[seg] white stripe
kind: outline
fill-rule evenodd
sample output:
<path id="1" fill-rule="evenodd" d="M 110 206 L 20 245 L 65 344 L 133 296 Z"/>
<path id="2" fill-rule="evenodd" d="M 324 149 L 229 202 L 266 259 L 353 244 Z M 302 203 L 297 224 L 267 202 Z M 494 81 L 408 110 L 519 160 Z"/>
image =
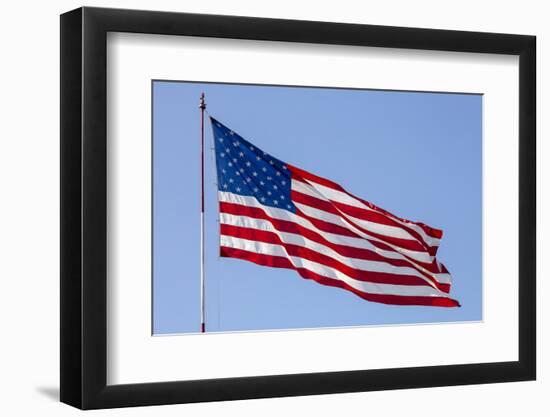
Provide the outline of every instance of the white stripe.
<path id="1" fill-rule="evenodd" d="M 434 276 L 437 281 L 437 282 L 445 284 L 451 284 L 451 278 L 450 274 L 446 273 L 442 273 L 438 274 L 434 274 Z"/>
<path id="2" fill-rule="evenodd" d="M 251 207 L 258 207 L 263 209 L 270 216 L 277 219 L 293 221 L 315 231 L 320 232 L 310 221 L 294 214 L 290 211 L 263 205 L 254 197 L 250 197 L 232 193 L 219 191 L 219 200 Z M 416 251 L 395 247 L 384 241 L 368 235 L 360 230 L 355 228 L 351 225 L 340 220 L 338 217 L 336 224 L 350 229 L 363 238 L 345 237 L 352 240 L 357 243 L 350 246 L 364 247 L 358 242 L 367 242 L 370 248 L 374 246 L 369 242 L 364 240 L 368 239 L 381 242 L 391 247 L 397 252 L 407 256 L 419 262 L 431 263 L 433 259 L 427 252 Z M 309 206 L 305 206 L 307 211 Z M 343 235 L 337 235 L 343 238 Z"/>
<path id="3" fill-rule="evenodd" d="M 339 211 L 340 216 L 344 217 L 353 222 L 358 224 L 365 229 L 371 232 L 391 237 L 415 241 L 419 241 L 406 230 L 397 226 L 386 225 L 381 223 L 373 222 L 352 216 L 343 212 L 334 206 L 335 209 Z M 303 182 L 292 180 L 292 190 L 317 198 L 321 199 L 328 202 L 328 199 L 316 191 L 313 187 L 303 183 Z M 421 242 L 422 245 L 425 242 Z"/>
<path id="4" fill-rule="evenodd" d="M 395 250 L 420 262 L 430 263 L 433 261 L 434 257 L 427 252 L 416 251 L 404 248 L 380 238 L 369 235 L 358 228 L 350 222 L 344 221 L 341 216 L 339 216 L 302 204 L 294 202 L 294 203 L 302 212 L 311 217 L 316 219 L 325 221 L 335 225 L 343 227 L 354 232 L 364 238 L 384 243 L 385 244 Z"/>
<path id="5" fill-rule="evenodd" d="M 429 285 L 433 286 L 436 285 L 417 270 L 411 267 L 391 265 L 385 262 L 368 260 L 343 256 L 331 248 L 306 238 L 302 235 L 278 231 L 270 222 L 266 220 L 234 215 L 226 213 L 220 213 L 220 223 L 241 227 L 268 231 L 277 234 L 284 243 L 300 246 L 330 257 L 351 268 L 364 272 L 377 272 L 390 274 L 416 276 L 424 280 Z"/>
<path id="6" fill-rule="evenodd" d="M 339 245 L 370 250 L 375 252 L 386 258 L 405 260 L 412 263 L 425 272 L 430 273 L 421 265 L 414 263 L 411 259 L 407 258 L 402 254 L 397 252 L 378 248 L 366 239 L 336 234 L 317 229 L 310 221 L 287 210 L 272 207 L 263 205 L 254 197 L 244 196 L 227 192 L 219 191 L 218 196 L 220 202 L 227 202 L 249 207 L 261 208 L 266 214 L 275 219 L 289 221 L 293 222 L 319 234 L 330 242 Z M 436 277 L 439 283 L 450 283 L 450 274 L 437 274 Z M 409 251 L 415 254 L 423 255 L 423 253 L 419 252 Z"/>
<path id="7" fill-rule="evenodd" d="M 379 212 L 369 207 L 359 200 L 346 193 L 314 182 L 308 179 L 308 184 L 316 191 L 320 194 L 325 197 L 325 200 L 331 200 L 363 209 L 371 211 L 375 211 L 388 217 L 389 214 Z M 430 236 L 418 225 L 412 222 L 404 221 L 394 216 L 389 216 L 393 220 L 404 226 L 415 230 L 429 246 L 436 247 L 440 245 L 440 239 Z M 294 180 L 292 182 L 292 188 L 298 187 L 301 182 Z M 311 189 L 309 195 L 315 196 L 317 195 L 311 194 Z M 302 190 L 305 187 L 301 187 Z"/>
<path id="8" fill-rule="evenodd" d="M 356 280 L 337 270 L 303 258 L 288 255 L 282 246 L 221 235 L 220 242 L 222 246 L 232 248 L 239 249 L 259 254 L 284 257 L 288 259 L 297 268 L 304 268 L 324 277 L 340 280 L 346 283 L 355 289 L 365 293 L 387 295 L 414 296 L 439 297 L 450 298 L 447 294 L 429 286 L 416 286 L 384 284 L 373 283 Z"/>

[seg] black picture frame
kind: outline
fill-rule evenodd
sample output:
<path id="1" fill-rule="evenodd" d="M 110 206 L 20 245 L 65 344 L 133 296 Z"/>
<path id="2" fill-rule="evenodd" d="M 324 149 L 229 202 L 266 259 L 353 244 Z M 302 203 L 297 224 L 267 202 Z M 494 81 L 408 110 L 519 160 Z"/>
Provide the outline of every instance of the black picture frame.
<path id="1" fill-rule="evenodd" d="M 61 401 L 82 409 L 89 409 L 320 394 L 532 380 L 536 377 L 536 101 L 536 38 L 532 36 L 273 19 L 83 7 L 61 15 L 61 304 L 60 312 L 61 330 Z M 517 55 L 519 59 L 519 307 L 519 361 L 505 362 L 300 374 L 117 385 L 108 386 L 106 382 L 107 353 L 106 272 L 107 221 L 106 70 L 106 40 L 108 32 L 122 32 L 330 44 Z"/>

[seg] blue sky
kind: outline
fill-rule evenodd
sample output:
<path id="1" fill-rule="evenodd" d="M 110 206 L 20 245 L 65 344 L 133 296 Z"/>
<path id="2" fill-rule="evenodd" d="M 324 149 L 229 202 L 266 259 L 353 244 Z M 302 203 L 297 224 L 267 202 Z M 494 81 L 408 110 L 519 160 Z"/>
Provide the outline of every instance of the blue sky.
<path id="1" fill-rule="evenodd" d="M 279 159 L 339 183 L 349 191 L 401 217 L 424 222 L 445 231 L 437 258 L 446 265 L 453 277 L 452 297 L 459 300 L 462 307 L 453 309 L 415 306 L 393 306 L 368 302 L 346 291 L 302 279 L 295 271 L 263 267 L 241 260 L 218 257 L 217 205 L 211 127 L 205 117 L 206 165 L 206 331 L 235 331 L 463 321 L 482 319 L 481 231 L 482 201 L 482 95 L 314 88 L 153 81 L 153 330 L 154 334 L 198 332 L 200 324 L 200 152 L 200 112 L 198 106 L 200 93 L 205 91 L 208 112 L 246 139 Z"/>

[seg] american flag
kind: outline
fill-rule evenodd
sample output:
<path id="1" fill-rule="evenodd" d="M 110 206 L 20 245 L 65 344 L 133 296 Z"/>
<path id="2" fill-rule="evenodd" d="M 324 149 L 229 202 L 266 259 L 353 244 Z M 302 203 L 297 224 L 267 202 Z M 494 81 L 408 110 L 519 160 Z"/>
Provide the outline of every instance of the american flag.
<path id="1" fill-rule="evenodd" d="M 266 153 L 215 119 L 211 117 L 215 146 L 218 188 L 220 225 L 220 253 L 222 257 L 238 258 L 266 266 L 295 270 L 301 277 L 313 280 L 321 284 L 345 289 L 368 301 L 388 304 L 456 307 L 460 304 L 449 296 L 451 280 L 449 272 L 435 257 L 443 232 L 424 224 L 400 218 L 348 192 L 336 183 L 293 166 Z"/>

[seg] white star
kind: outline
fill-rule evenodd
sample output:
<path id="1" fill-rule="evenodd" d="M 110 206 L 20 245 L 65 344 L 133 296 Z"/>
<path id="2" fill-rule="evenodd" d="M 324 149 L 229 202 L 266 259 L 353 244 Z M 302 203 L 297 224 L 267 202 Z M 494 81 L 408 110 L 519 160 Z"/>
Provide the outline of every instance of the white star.
<path id="1" fill-rule="evenodd" d="M 240 186 L 239 188 L 238 186 L 236 189 L 237 192 L 240 192 L 241 190 Z"/>
<path id="2" fill-rule="evenodd" d="M 263 167 L 262 170 L 264 172 L 266 172 L 267 171 L 266 167 Z"/>
<path id="3" fill-rule="evenodd" d="M 249 178 L 248 176 L 246 179 L 247 182 L 250 182 L 251 180 L 250 176 Z"/>
<path id="4" fill-rule="evenodd" d="M 224 173 L 225 175 L 226 171 L 225 169 L 224 169 L 222 169 L 222 173 Z"/>
<path id="5" fill-rule="evenodd" d="M 251 145 L 249 149 L 252 151 L 254 151 L 254 147 L 252 146 Z"/>
<path id="6" fill-rule="evenodd" d="M 267 156 L 267 153 L 266 152 L 262 152 L 263 155 L 266 156 Z"/>
<path id="7" fill-rule="evenodd" d="M 224 189 L 227 189 L 228 187 L 227 183 L 226 185 L 225 183 L 223 186 Z"/>
<path id="8" fill-rule="evenodd" d="M 274 184 L 273 187 L 275 190 L 278 188 L 277 185 Z"/>
<path id="9" fill-rule="evenodd" d="M 239 155 L 240 157 L 244 157 L 244 153 L 242 152 L 240 152 Z"/>
<path id="10" fill-rule="evenodd" d="M 269 162 L 272 166 L 274 164 L 273 160 L 270 160 Z"/>
<path id="11" fill-rule="evenodd" d="M 237 171 L 234 173 L 238 176 L 240 176 L 240 172 L 238 171 Z"/>
<path id="12" fill-rule="evenodd" d="M 233 164 L 230 162 L 228 164 L 229 167 L 232 167 Z"/>
<path id="13" fill-rule="evenodd" d="M 234 181 L 231 177 L 229 180 L 230 183 L 233 183 Z"/>
<path id="14" fill-rule="evenodd" d="M 281 200 L 284 200 L 285 199 L 284 195 L 282 195 L 280 196 Z"/>
<path id="15" fill-rule="evenodd" d="M 271 196 L 272 192 L 271 194 L 271 191 L 267 191 L 267 195 Z"/>
<path id="16" fill-rule="evenodd" d="M 237 163 L 237 159 L 235 158 L 233 158 L 233 162 L 236 163 Z"/>
<path id="17" fill-rule="evenodd" d="M 244 173 L 244 169 L 242 168 L 241 168 L 238 170 L 242 173 Z"/>
<path id="18" fill-rule="evenodd" d="M 270 177 L 269 175 L 267 178 L 268 181 L 271 181 L 272 179 L 271 175 Z"/>
<path id="19" fill-rule="evenodd" d="M 283 180 L 281 183 L 283 184 L 281 185 L 286 185 L 286 181 Z"/>
<path id="20" fill-rule="evenodd" d="M 273 201 L 275 205 L 278 205 L 278 201 L 276 200 Z"/>
<path id="21" fill-rule="evenodd" d="M 246 162 L 246 166 L 249 167 L 251 166 L 251 162 L 247 161 L 249 162 Z"/>
<path id="22" fill-rule="evenodd" d="M 258 156 L 256 156 L 256 160 L 260 161 L 258 160 L 262 159 Z"/>
<path id="23" fill-rule="evenodd" d="M 265 197 L 262 197 L 260 198 L 262 202 L 265 202 Z"/>
<path id="24" fill-rule="evenodd" d="M 258 192 L 258 188 L 255 187 L 253 190 L 254 192 Z"/>
<path id="25" fill-rule="evenodd" d="M 278 170 L 276 173 L 277 176 L 280 176 L 281 174 L 280 170 L 279 172 Z"/>
<path id="26" fill-rule="evenodd" d="M 283 165 L 282 169 L 285 170 L 287 169 L 286 166 Z"/>
<path id="27" fill-rule="evenodd" d="M 223 138 L 221 136 L 219 139 L 219 142 L 223 142 Z"/>
<path id="28" fill-rule="evenodd" d="M 221 127 L 220 123 L 216 123 L 218 127 L 220 127 L 221 129 Z"/>
<path id="29" fill-rule="evenodd" d="M 220 155 L 222 158 L 225 156 L 225 153 L 222 152 Z"/>
<path id="30" fill-rule="evenodd" d="M 257 172 L 253 172 L 253 176 L 257 176 L 258 175 Z"/>
<path id="31" fill-rule="evenodd" d="M 291 205 L 287 205 L 287 208 L 290 209 L 291 209 Z"/>
<path id="32" fill-rule="evenodd" d="M 240 143 L 238 141 L 234 141 L 236 142 L 233 142 L 233 145 L 236 147 L 238 147 Z"/>
<path id="33" fill-rule="evenodd" d="M 229 132 L 230 135 L 234 135 L 234 132 L 232 131 Z"/>
<path id="34" fill-rule="evenodd" d="M 226 148 L 226 152 L 229 153 L 230 153 L 230 148 Z"/>
<path id="35" fill-rule="evenodd" d="M 260 181 L 260 185 L 264 186 L 262 185 L 266 184 L 262 181 Z"/>

